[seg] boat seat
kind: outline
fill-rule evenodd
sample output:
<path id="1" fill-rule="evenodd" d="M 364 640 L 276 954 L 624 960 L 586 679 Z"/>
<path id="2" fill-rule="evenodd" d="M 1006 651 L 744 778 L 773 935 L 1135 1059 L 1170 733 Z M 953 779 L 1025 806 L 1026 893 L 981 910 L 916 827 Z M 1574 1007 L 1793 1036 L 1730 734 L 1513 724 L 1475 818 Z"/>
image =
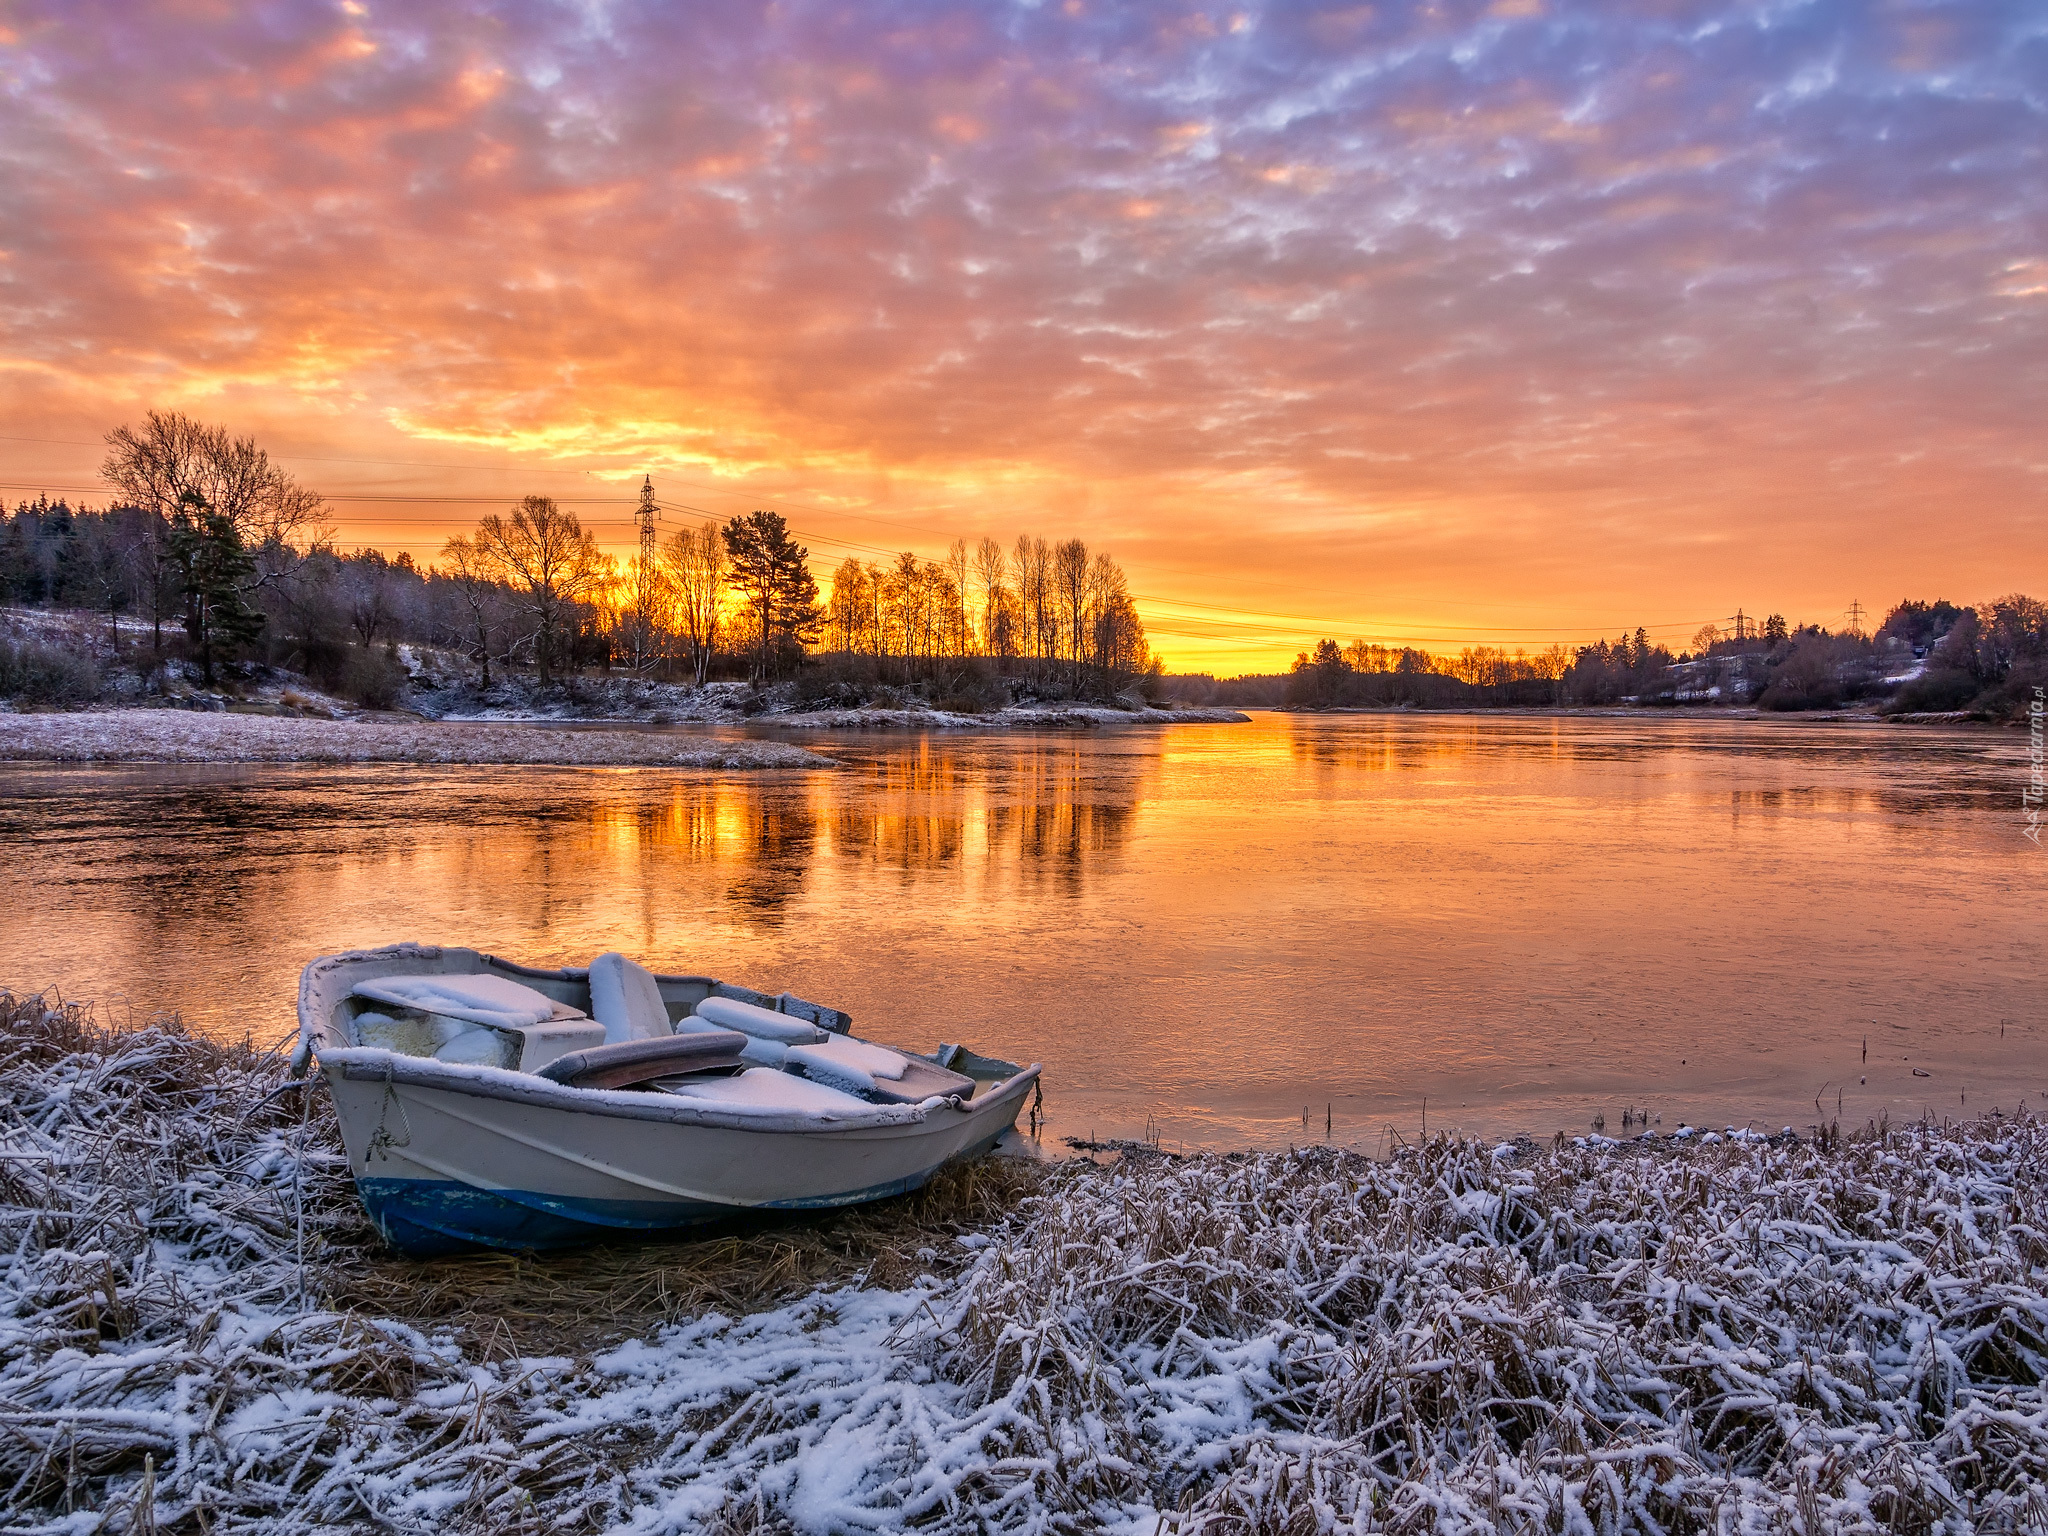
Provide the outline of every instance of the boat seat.
<path id="1" fill-rule="evenodd" d="M 808 1077 L 863 1094 L 872 1094 L 901 1080 L 909 1063 L 897 1052 L 846 1037 L 833 1036 L 813 1045 L 789 1047 L 785 1054 L 785 1069 L 800 1070 Z"/>
<path id="2" fill-rule="evenodd" d="M 770 1110 L 848 1114 L 860 1112 L 867 1107 L 862 1099 L 837 1088 L 766 1067 L 751 1067 L 736 1076 L 688 1078 L 661 1084 L 664 1090 L 685 1098 Z"/>
<path id="3" fill-rule="evenodd" d="M 614 1089 L 665 1078 L 741 1067 L 740 1049 L 745 1038 L 733 1032 L 680 1034 L 656 1040 L 630 1040 L 568 1053 L 540 1068 L 537 1076 L 578 1088 Z"/>
<path id="4" fill-rule="evenodd" d="M 351 989 L 353 995 L 381 1003 L 498 1029 L 518 1029 L 552 1019 L 584 1017 L 580 1011 L 551 999 L 536 990 L 500 976 L 474 973 L 395 975 L 376 977 L 357 982 Z"/>
<path id="5" fill-rule="evenodd" d="M 750 1036 L 788 1046 L 816 1044 L 828 1039 L 828 1032 L 809 1020 L 784 1014 L 736 999 L 722 996 L 709 996 L 696 1005 L 695 1015 L 721 1028 L 737 1030 Z"/>
<path id="6" fill-rule="evenodd" d="M 958 1096 L 963 1101 L 973 1096 L 977 1084 L 971 1079 L 924 1062 L 911 1060 L 899 1079 L 875 1079 L 871 1088 L 862 1089 L 863 1096 L 877 1103 L 918 1103 L 930 1097 Z M 820 1075 L 807 1065 L 804 1075 L 829 1083 L 845 1081 L 839 1074 Z"/>
<path id="7" fill-rule="evenodd" d="M 877 1045 L 833 1035 L 819 1045 L 792 1047 L 786 1051 L 784 1070 L 800 1071 L 805 1077 L 881 1103 L 916 1103 L 935 1096 L 971 1096 L 975 1086 L 973 1080 L 935 1065 Z"/>
<path id="8" fill-rule="evenodd" d="M 591 961 L 588 970 L 592 1016 L 604 1027 L 607 1044 L 668 1038 L 674 1031 L 655 975 L 619 952 L 608 952 Z"/>

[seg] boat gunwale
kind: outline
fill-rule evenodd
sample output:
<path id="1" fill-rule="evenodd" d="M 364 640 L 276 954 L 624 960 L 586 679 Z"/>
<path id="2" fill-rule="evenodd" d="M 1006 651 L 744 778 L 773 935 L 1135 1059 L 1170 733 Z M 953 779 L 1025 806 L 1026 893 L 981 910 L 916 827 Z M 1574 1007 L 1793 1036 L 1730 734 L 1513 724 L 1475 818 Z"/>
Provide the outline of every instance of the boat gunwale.
<path id="1" fill-rule="evenodd" d="M 399 974 L 470 974 L 510 971 L 540 980 L 587 984 L 587 967 L 533 967 L 467 947 L 402 942 L 317 957 L 302 970 L 298 1004 L 300 1051 L 329 1078 L 432 1090 L 602 1118 L 767 1133 L 835 1136 L 937 1131 L 980 1119 L 1019 1099 L 1040 1076 L 1040 1064 L 1033 1063 L 972 1099 L 942 1094 L 911 1104 L 869 1104 L 844 1115 L 802 1110 L 741 1110 L 717 1102 L 643 1090 L 577 1088 L 519 1070 L 443 1062 L 348 1042 L 329 1017 L 356 969 L 396 964 Z M 727 989 L 769 1002 L 769 995 L 707 976 L 656 973 L 656 982 Z M 796 999 L 817 1014 L 851 1022 L 843 1011 Z M 930 1060 L 895 1047 L 881 1046 L 915 1060 Z M 958 1117 L 932 1118 L 948 1108 Z M 450 959 L 463 969 L 446 968 Z"/>
<path id="2" fill-rule="evenodd" d="M 931 1124 L 935 1113 L 949 1109 L 964 1119 L 980 1118 L 1027 1091 L 1040 1074 L 1040 1064 L 1031 1064 L 984 1095 L 965 1102 L 954 1096 L 938 1096 L 913 1104 L 871 1105 L 862 1113 L 828 1117 L 816 1111 L 743 1112 L 709 1101 L 644 1091 L 576 1088 L 506 1069 L 444 1063 L 372 1047 L 347 1046 L 315 1052 L 323 1071 L 336 1072 L 348 1081 L 430 1089 L 575 1114 L 786 1135 L 795 1132 L 823 1135 L 869 1132 L 900 1132 Z M 932 1128 L 950 1128 L 960 1123 L 949 1119 Z"/>

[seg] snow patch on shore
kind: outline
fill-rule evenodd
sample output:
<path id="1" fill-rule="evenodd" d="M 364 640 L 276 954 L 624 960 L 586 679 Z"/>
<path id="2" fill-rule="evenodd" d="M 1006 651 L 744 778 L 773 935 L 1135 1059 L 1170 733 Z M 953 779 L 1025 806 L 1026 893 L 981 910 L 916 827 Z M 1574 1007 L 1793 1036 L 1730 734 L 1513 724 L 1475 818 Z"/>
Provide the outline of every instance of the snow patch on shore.
<path id="1" fill-rule="evenodd" d="M 1234 709 L 1203 707 L 1164 709 L 1149 707 L 1130 709 L 1088 705 L 1017 705 L 982 715 L 957 713 L 934 709 L 892 709 L 869 707 L 763 715 L 762 722 L 793 729 L 822 730 L 892 729 L 1009 731 L 1091 729 L 1120 726 L 1201 723 L 1248 723 L 1250 717 Z"/>
<path id="2" fill-rule="evenodd" d="M 833 760 L 792 744 L 758 740 L 732 740 L 641 731 L 553 730 L 514 725 L 454 725 L 398 718 L 326 720 L 152 709 L 0 715 L 0 760 L 95 762 L 269 762 L 641 766 L 730 771 L 833 767 Z"/>

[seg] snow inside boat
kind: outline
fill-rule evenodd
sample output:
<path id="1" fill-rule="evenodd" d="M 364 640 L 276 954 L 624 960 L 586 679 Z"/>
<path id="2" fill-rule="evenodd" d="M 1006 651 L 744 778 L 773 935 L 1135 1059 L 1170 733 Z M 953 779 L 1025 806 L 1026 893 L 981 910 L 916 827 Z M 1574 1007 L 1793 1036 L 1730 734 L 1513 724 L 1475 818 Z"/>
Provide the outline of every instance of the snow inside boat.
<path id="1" fill-rule="evenodd" d="M 385 1238 L 409 1254 L 564 1246 L 613 1234 L 689 1226 L 749 1210 L 835 1207 L 915 1190 L 945 1164 L 990 1150 L 1035 1093 L 1038 1072 L 945 1046 L 929 1057 L 853 1038 L 848 1014 L 784 994 L 772 996 L 702 976 L 656 975 L 618 953 L 597 957 L 587 969 L 533 969 L 462 948 L 407 944 L 317 958 L 302 972 L 296 1071 L 316 1062 L 331 1090 L 363 1205 Z"/>

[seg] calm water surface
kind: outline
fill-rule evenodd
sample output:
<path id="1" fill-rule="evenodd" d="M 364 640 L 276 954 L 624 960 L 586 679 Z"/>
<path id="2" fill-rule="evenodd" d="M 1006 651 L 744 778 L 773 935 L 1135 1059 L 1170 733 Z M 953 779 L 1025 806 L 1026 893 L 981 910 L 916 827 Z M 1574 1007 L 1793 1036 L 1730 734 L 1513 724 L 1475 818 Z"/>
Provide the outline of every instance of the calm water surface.
<path id="1" fill-rule="evenodd" d="M 654 770 L 272 767 L 0 768 L 0 834 L 10 875 L 0 984 L 98 1000 L 118 1016 L 172 1008 L 206 1031 L 276 1037 L 289 1030 L 298 969 L 314 954 L 405 938 L 461 943 L 539 964 L 578 963 L 616 946 L 662 970 L 710 973 L 847 1007 L 862 1033 L 927 1050 L 940 1039 L 1046 1065 L 1050 1134 L 1159 1135 L 1170 1145 L 1243 1146 L 1332 1139 L 1372 1150 L 1427 1123 L 1490 1132 L 1620 1129 L 1624 1107 L 1647 1107 L 1662 1124 L 1812 1124 L 1816 1097 L 1846 1121 L 2007 1108 L 2048 1095 L 2043 856 L 2019 834 L 2025 742 L 2011 734 L 1723 721 L 1263 715 L 1252 724 L 1092 734 L 824 737 L 839 772 L 703 779 Z"/>

